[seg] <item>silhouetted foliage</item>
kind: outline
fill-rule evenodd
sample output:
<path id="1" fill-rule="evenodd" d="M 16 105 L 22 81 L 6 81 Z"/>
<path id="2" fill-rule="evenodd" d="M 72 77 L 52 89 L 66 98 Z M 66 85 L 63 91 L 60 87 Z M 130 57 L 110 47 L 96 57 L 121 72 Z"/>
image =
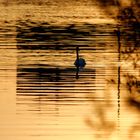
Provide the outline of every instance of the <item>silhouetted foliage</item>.
<path id="1" fill-rule="evenodd" d="M 127 74 L 128 75 L 124 75 L 127 80 L 126 85 L 128 89 L 129 92 L 132 93 L 133 93 L 133 89 L 135 88 L 140 94 L 140 82 L 135 75 L 131 75 Z"/>
<path id="2" fill-rule="evenodd" d="M 130 26 L 135 26 L 135 23 L 139 22 L 138 21 L 138 19 L 137 19 L 135 14 L 132 8 L 133 7 L 126 7 L 121 9 L 120 10 L 118 16 L 118 17 L 121 21 L 122 22 L 129 25 Z"/>
<path id="3" fill-rule="evenodd" d="M 106 0 L 98 0 L 100 8 L 101 8 L 105 11 L 107 16 L 108 16 L 111 9 L 109 9 L 110 6 L 114 6 L 114 8 L 118 8 L 118 12 L 116 18 L 120 28 L 120 39 L 121 49 L 120 54 L 121 58 L 120 60 L 122 63 L 120 67 L 120 91 L 117 92 L 121 94 L 119 94 L 118 97 L 118 110 L 121 108 L 121 98 L 125 102 L 122 108 L 126 107 L 130 108 L 130 111 L 136 111 L 139 115 L 140 111 L 140 80 L 139 76 L 140 70 L 139 72 L 140 64 L 139 66 L 140 58 L 139 52 L 140 46 L 140 34 L 139 7 L 140 1 L 135 0 L 130 4 L 133 4 L 128 6 L 124 5 L 122 7 L 121 2 L 123 1 L 113 0 L 110 1 Z M 109 124 L 111 122 L 107 122 L 107 119 L 105 119 L 105 115 L 108 107 L 103 106 L 105 105 L 101 105 L 94 103 L 93 107 L 95 111 L 93 116 L 89 119 L 87 119 L 87 124 L 96 132 L 97 130 L 100 131 L 105 128 L 104 132 L 106 131 L 110 131 L 110 134 L 114 129 L 115 131 L 116 127 L 111 127 L 111 131 L 103 122 L 105 121 Z M 140 128 L 139 123 L 139 121 L 137 121 L 133 124 L 130 125 L 132 126 L 128 128 L 128 135 L 131 135 L 130 139 L 136 139 L 132 136 L 134 136 L 135 132 L 139 132 Z M 110 77 L 111 78 L 107 80 L 107 87 L 109 92 L 113 93 L 115 89 L 112 90 L 111 87 L 108 87 L 108 84 L 116 84 L 116 88 L 118 83 L 117 79 Z M 131 66 L 129 68 L 125 70 L 124 65 L 128 65 L 127 64 Z M 96 114 L 96 113 L 100 115 L 97 118 L 93 119 Z M 126 91 L 126 98 L 122 96 L 124 95 Z M 106 96 L 110 93 L 105 93 L 105 97 Z M 118 117 L 120 112 L 118 111 L 118 112 Z M 100 128 L 101 124 L 103 124 L 102 127 L 101 126 Z M 119 116 L 118 119 L 119 121 Z"/>
<path id="4" fill-rule="evenodd" d="M 126 53 L 130 53 L 131 51 L 131 53 L 138 49 L 140 45 L 139 43 L 140 31 L 139 26 L 140 28 L 140 24 L 132 8 L 133 7 L 126 7 L 122 9 L 121 9 L 118 15 L 118 20 L 120 21 L 121 27 L 121 33 L 122 43 L 123 49 L 122 47 L 122 52 Z"/>

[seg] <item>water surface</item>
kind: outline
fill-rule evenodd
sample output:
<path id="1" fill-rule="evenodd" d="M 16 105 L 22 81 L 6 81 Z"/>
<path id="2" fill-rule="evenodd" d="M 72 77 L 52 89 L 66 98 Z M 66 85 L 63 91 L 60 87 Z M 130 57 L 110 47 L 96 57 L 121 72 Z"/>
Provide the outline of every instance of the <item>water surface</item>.
<path id="1" fill-rule="evenodd" d="M 41 18 L 47 10 L 40 7 L 36 7 L 32 6 L 21 6 L 18 14 L 16 14 L 18 7 L 4 7 L 16 12 L 15 16 L 5 19 L 5 15 L 2 16 L 0 32 L 0 67 L 0 71 L 1 83 L 0 90 L 1 96 L 0 109 L 1 113 L 0 120 L 0 137 L 5 140 L 14 139 L 18 139 L 22 140 L 29 139 L 38 140 L 46 139 L 50 140 L 63 139 L 78 139 L 82 140 L 93 139 L 138 139 L 140 126 L 139 121 L 139 47 L 139 33 L 133 34 L 131 27 L 120 27 L 121 36 L 120 41 L 120 50 L 118 50 L 119 46 L 116 30 L 116 24 L 113 24 L 109 19 L 107 23 L 100 18 L 104 15 L 100 13 L 97 17 L 96 12 L 91 16 L 90 12 L 81 16 L 77 15 L 72 16 L 68 14 L 62 15 L 63 12 L 56 15 L 50 10 L 49 18 Z M 74 65 L 76 57 L 76 47 L 79 46 L 79 55 L 86 60 L 86 66 L 78 71 L 78 78 L 77 75 L 77 69 Z M 32 12 L 28 9 L 34 8 Z M 93 18 L 95 22 L 90 23 Z M 7 10 L 7 15 L 11 14 Z M 66 22 L 67 17 L 69 20 Z M 82 11 L 82 8 L 78 12 Z M 91 8 L 90 10 L 95 11 Z"/>

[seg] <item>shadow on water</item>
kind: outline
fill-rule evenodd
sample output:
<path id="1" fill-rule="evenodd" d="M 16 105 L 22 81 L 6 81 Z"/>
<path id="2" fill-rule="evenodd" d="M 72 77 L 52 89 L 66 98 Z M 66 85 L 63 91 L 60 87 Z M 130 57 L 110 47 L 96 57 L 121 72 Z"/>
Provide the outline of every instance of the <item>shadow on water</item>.
<path id="1" fill-rule="evenodd" d="M 20 22 L 20 25 L 22 26 L 17 27 L 17 33 L 18 31 L 17 37 L 18 43 L 21 43 L 19 46 L 18 44 L 18 49 L 53 49 L 57 50 L 70 49 L 74 49 L 75 51 L 75 45 L 80 45 L 80 41 L 82 41 L 81 48 L 81 50 L 83 45 L 83 47 L 85 46 L 86 48 L 89 43 L 90 42 L 89 37 L 91 36 L 89 31 L 88 30 L 82 31 L 82 27 L 78 27 L 77 29 L 76 25 L 72 24 L 65 26 L 52 25 L 48 23 L 42 23 L 37 25 L 37 23 L 29 22 Z M 30 44 L 32 45 L 25 45 L 26 43 Z M 21 44 L 23 43 L 25 44 L 21 45 Z M 92 27 L 93 29 L 95 28 L 93 27 Z M 87 26 L 88 28 L 88 25 Z M 88 41 L 88 44 L 87 43 Z"/>
<path id="2" fill-rule="evenodd" d="M 96 72 L 95 68 L 88 68 L 78 69 L 79 78 L 77 80 L 77 69 L 74 65 L 74 61 L 71 63 L 70 59 L 68 59 L 69 65 L 65 66 L 65 62 L 68 56 L 61 55 L 68 50 L 73 51 L 72 57 L 76 57 L 76 46 L 78 45 L 80 48 L 80 50 L 89 50 L 94 51 L 95 47 L 90 46 L 91 41 L 90 40 L 91 36 L 89 30 L 91 27 L 93 31 L 95 28 L 87 24 L 87 29 L 82 26 L 77 28 L 75 24 L 70 25 L 60 26 L 52 25 L 48 23 L 42 23 L 38 24 L 34 22 L 30 21 L 28 22 L 24 22 L 20 21 L 17 30 L 17 46 L 18 50 L 17 77 L 17 104 L 22 105 L 27 105 L 37 107 L 38 102 L 39 102 L 45 105 L 50 104 L 65 104 L 72 104 L 77 103 L 83 101 L 91 100 L 88 95 L 94 93 L 95 88 L 94 84 L 95 82 Z M 53 60 L 56 52 L 60 59 L 62 56 L 62 61 L 58 64 L 50 64 L 55 60 Z M 71 52 L 66 52 L 71 55 Z M 80 44 L 82 40 L 83 44 Z M 46 57 L 48 54 L 48 60 Z M 59 66 L 60 63 L 63 66 Z"/>
<path id="3" fill-rule="evenodd" d="M 76 45 L 80 47 L 80 50 L 103 50 L 105 49 L 105 45 L 103 41 L 101 40 L 101 36 L 107 37 L 113 35 L 114 35 L 113 29 L 114 31 L 115 26 L 111 24 L 91 24 L 87 23 L 79 24 L 56 25 L 52 23 L 46 22 L 42 23 L 38 23 L 28 20 L 26 21 L 17 21 L 17 38 L 18 46 L 17 44 L 18 49 L 45 49 L 64 50 L 74 50 L 76 49 Z"/>
<path id="4" fill-rule="evenodd" d="M 90 74 L 92 82 L 90 83 L 94 84 L 95 78 L 95 70 L 86 70 L 81 72 L 80 77 L 77 81 L 76 76 L 76 68 L 50 68 L 53 66 L 45 65 L 39 65 L 33 64 L 35 65 L 25 65 L 22 67 L 18 66 L 17 73 L 17 104 L 21 105 L 25 105 L 25 104 L 29 106 L 29 108 L 35 107 L 35 109 L 28 109 L 31 111 L 36 111 L 39 109 L 36 109 L 38 105 L 40 106 L 48 105 L 52 104 L 52 106 L 57 105 L 59 109 L 59 104 L 68 105 L 69 105 L 82 102 L 89 100 L 90 101 L 91 99 L 85 96 L 80 96 L 83 94 L 91 94 L 92 90 L 88 89 L 89 85 L 89 81 L 88 83 L 86 76 L 87 77 L 86 73 Z M 80 94 L 76 97 L 75 94 Z M 80 90 L 80 88 L 84 88 L 85 89 Z M 40 107 L 40 111 L 42 111 L 41 109 Z M 47 107 L 46 110 L 48 109 Z"/>

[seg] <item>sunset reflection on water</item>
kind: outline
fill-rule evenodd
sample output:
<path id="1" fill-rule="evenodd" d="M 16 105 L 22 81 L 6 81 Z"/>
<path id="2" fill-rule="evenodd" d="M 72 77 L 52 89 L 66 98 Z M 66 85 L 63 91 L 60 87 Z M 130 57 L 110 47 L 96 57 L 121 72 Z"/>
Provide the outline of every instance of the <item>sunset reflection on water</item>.
<path id="1" fill-rule="evenodd" d="M 135 139 L 139 139 L 139 107 L 140 103 L 139 96 L 139 31 L 133 32 L 133 26 L 119 25 L 120 35 L 119 43 L 117 34 L 118 26 L 113 18 L 109 17 L 95 5 L 95 9 L 88 5 L 76 5 L 73 10 L 71 6 L 67 6 L 63 8 L 51 5 L 50 11 L 44 6 L 25 5 L 4 7 L 0 16 L 2 17 L 0 22 L 1 26 L 0 31 L 0 59 L 0 76 L 1 80 L 0 85 L 0 110 L 1 114 L 0 119 L 0 138 L 5 140 L 14 139 L 19 140 L 31 139 L 35 140 L 42 139 L 52 140 L 61 139 L 74 139 L 87 140 L 106 139 L 119 140 L 124 139 L 128 140 Z M 79 69 L 77 79 L 77 69 L 74 64 L 76 57 L 76 47 L 79 46 L 79 57 L 85 59 L 86 63 L 84 69 Z M 120 53 L 118 53 L 118 46 L 120 42 Z"/>

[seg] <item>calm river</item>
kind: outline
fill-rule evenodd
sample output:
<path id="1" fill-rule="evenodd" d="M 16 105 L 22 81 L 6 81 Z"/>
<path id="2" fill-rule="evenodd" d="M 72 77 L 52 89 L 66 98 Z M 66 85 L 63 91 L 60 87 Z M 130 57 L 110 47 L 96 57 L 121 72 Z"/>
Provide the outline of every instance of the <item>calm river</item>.
<path id="1" fill-rule="evenodd" d="M 139 39 L 137 33 L 133 33 L 131 27 L 123 27 L 117 28 L 115 20 L 109 18 L 93 3 L 82 4 L 78 3 L 65 4 L 52 3 L 40 6 L 32 5 L 18 5 L 13 4 L 4 6 L 1 6 L 0 21 L 0 100 L 0 139 L 5 140 L 77 140 L 96 140 L 100 139 L 105 140 L 140 140 L 140 87 L 140 72 Z M 74 63 L 76 59 L 76 48 L 79 47 L 79 58 L 83 58 L 86 62 L 85 67 L 81 68 L 75 67 Z M 117 29 L 120 33 L 117 37 Z"/>

